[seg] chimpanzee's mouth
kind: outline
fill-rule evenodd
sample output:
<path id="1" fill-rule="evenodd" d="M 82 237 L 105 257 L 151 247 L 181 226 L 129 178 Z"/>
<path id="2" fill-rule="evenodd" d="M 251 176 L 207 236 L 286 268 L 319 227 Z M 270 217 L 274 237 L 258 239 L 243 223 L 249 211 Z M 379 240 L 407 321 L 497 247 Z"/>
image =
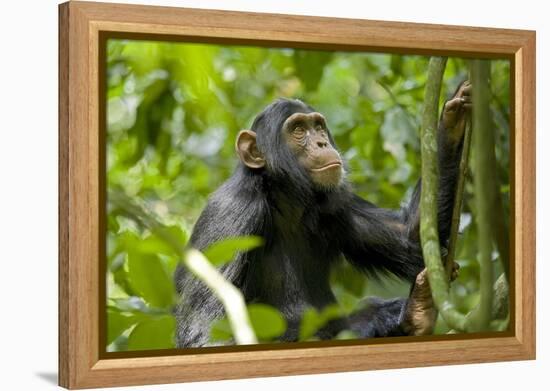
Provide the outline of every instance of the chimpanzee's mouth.
<path id="1" fill-rule="evenodd" d="M 311 169 L 312 171 L 316 171 L 317 172 L 322 171 L 333 168 L 339 167 L 343 164 L 342 163 L 341 161 L 331 161 L 323 166 L 316 168 Z"/>

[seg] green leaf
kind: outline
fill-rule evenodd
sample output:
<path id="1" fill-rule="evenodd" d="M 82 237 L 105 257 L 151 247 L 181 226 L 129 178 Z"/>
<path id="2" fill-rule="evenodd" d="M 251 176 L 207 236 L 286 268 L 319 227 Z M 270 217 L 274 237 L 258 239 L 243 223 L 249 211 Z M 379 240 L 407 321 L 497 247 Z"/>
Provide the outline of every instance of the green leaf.
<path id="1" fill-rule="evenodd" d="M 187 242 L 188 236 L 187 232 L 184 230 L 179 226 L 175 225 L 170 225 L 172 226 L 162 227 L 161 229 L 165 235 L 169 235 L 171 239 L 174 243 L 176 243 L 180 244 L 182 251 L 185 246 Z M 182 254 L 178 254 L 176 255 L 180 255 Z"/>
<path id="2" fill-rule="evenodd" d="M 107 225 L 108 231 L 115 233 L 119 231 L 120 227 L 120 226 L 114 214 L 108 214 L 107 219 Z"/>
<path id="3" fill-rule="evenodd" d="M 360 337 L 358 334 L 353 331 L 349 330 L 343 330 L 337 334 L 335 338 L 337 340 L 344 340 L 359 339 Z"/>
<path id="4" fill-rule="evenodd" d="M 268 305 L 262 304 L 252 304 L 247 307 L 250 321 L 253 329 L 258 339 L 265 341 L 270 341 L 283 334 L 286 330 L 287 325 L 286 321 L 280 312 L 276 309 Z M 230 341 L 233 337 L 233 333 L 229 321 L 226 316 L 215 321 L 212 325 L 210 331 L 210 340 L 214 342 Z"/>
<path id="5" fill-rule="evenodd" d="M 133 288 L 130 283 L 128 273 L 124 266 L 126 259 L 126 255 L 121 255 L 116 264 L 114 263 L 110 266 L 116 266 L 110 269 L 114 282 L 129 296 L 134 296 L 137 294 Z"/>
<path id="6" fill-rule="evenodd" d="M 304 312 L 300 326 L 299 340 L 304 341 L 313 337 L 317 331 L 321 329 L 328 322 L 346 314 L 337 304 L 326 306 L 320 313 L 314 308 L 310 308 L 305 311 Z"/>
<path id="7" fill-rule="evenodd" d="M 118 337 L 125 331 L 133 325 L 139 321 L 139 317 L 132 315 L 127 315 L 115 310 L 107 310 L 107 345 L 109 345 Z"/>
<path id="8" fill-rule="evenodd" d="M 209 246 L 203 253 L 214 266 L 221 266 L 233 260 L 239 252 L 245 252 L 263 245 L 263 240 L 261 237 L 253 236 L 243 236 L 239 237 L 235 237 L 226 239 L 215 243 Z"/>
<path id="9" fill-rule="evenodd" d="M 303 312 L 301 323 L 300 326 L 299 340 L 303 341 L 308 339 L 315 334 L 319 327 L 320 322 L 319 319 L 319 314 L 314 308 L 310 308 Z"/>
<path id="10" fill-rule="evenodd" d="M 134 296 L 124 298 L 109 298 L 109 304 L 114 307 L 121 312 L 131 312 L 135 314 L 140 312 L 143 313 L 147 313 L 149 309 L 143 300 L 144 299 Z"/>
<path id="11" fill-rule="evenodd" d="M 308 91 L 312 91 L 316 90 L 320 80 L 321 80 L 325 66 L 333 57 L 333 53 L 326 51 L 314 51 L 298 50 L 294 52 L 294 59 L 298 73 L 305 86 Z"/>
<path id="12" fill-rule="evenodd" d="M 171 316 L 162 316 L 153 318 L 139 322 L 132 331 L 128 340 L 128 350 L 140 350 L 163 349 L 173 348 L 175 345 L 174 341 L 175 329 L 175 319 Z"/>
<path id="13" fill-rule="evenodd" d="M 128 253 L 128 278 L 131 285 L 136 292 L 147 302 L 152 306 L 164 308 L 171 306 L 173 302 L 174 291 L 173 282 L 166 271 L 160 260 L 156 255 L 133 252 Z"/>
<path id="14" fill-rule="evenodd" d="M 249 317 L 256 335 L 261 340 L 270 340 L 280 336 L 285 332 L 287 325 L 286 321 L 280 312 L 276 309 L 270 306 L 263 304 L 252 304 L 248 306 Z"/>
<path id="15" fill-rule="evenodd" d="M 167 243 L 163 240 L 153 235 L 151 235 L 143 239 L 139 243 L 139 251 L 143 253 L 150 254 L 155 254 L 174 255 L 174 249 Z"/>
<path id="16" fill-rule="evenodd" d="M 338 298 L 338 302 L 341 307 L 341 310 L 346 314 L 351 314 L 355 308 L 356 308 L 360 301 L 360 299 L 348 292 L 344 290 L 342 290 L 337 297 Z"/>
<path id="17" fill-rule="evenodd" d="M 219 319 L 212 323 L 210 331 L 210 342 L 220 342 L 229 341 L 233 338 L 233 334 L 228 319 L 225 317 Z"/>

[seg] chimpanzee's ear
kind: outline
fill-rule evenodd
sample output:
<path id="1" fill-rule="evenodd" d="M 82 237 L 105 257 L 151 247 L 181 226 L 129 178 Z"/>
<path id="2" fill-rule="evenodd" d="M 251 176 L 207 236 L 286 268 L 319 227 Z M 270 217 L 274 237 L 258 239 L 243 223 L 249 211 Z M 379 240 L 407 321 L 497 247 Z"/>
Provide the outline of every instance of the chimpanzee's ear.
<path id="1" fill-rule="evenodd" d="M 255 169 L 263 168 L 265 165 L 265 160 L 263 156 L 257 147 L 256 142 L 256 133 L 250 130 L 241 130 L 237 136 L 235 147 L 240 159 L 247 167 Z"/>

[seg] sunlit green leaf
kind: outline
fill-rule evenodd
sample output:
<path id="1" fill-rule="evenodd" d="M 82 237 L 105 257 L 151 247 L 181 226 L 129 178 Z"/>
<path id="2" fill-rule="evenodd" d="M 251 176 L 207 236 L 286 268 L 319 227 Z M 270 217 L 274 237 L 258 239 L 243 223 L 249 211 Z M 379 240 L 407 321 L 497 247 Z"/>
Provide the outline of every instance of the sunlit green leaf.
<path id="1" fill-rule="evenodd" d="M 154 255 L 135 252 L 128 253 L 128 272 L 130 284 L 143 298 L 147 302 L 156 307 L 168 307 L 172 305 L 174 294 L 174 286 L 172 280 L 166 271 L 159 258 Z"/>
<path id="2" fill-rule="evenodd" d="M 210 340 L 213 342 L 217 342 L 230 341 L 233 337 L 233 335 L 230 324 L 227 318 L 223 317 L 224 318 L 219 319 L 212 323 L 210 331 Z"/>
<path id="3" fill-rule="evenodd" d="M 340 340 L 347 340 L 358 339 L 360 338 L 358 334 L 350 330 L 344 330 L 342 331 L 336 335 L 335 339 Z"/>
<path id="4" fill-rule="evenodd" d="M 107 345 L 110 344 L 126 330 L 136 323 L 140 318 L 137 316 L 128 314 L 124 314 L 118 311 L 114 310 L 107 310 L 107 326 L 108 330 L 107 337 Z"/>
<path id="5" fill-rule="evenodd" d="M 252 304 L 247 307 L 252 325 L 257 337 L 261 340 L 270 340 L 283 334 L 286 329 L 286 321 L 280 312 L 276 309 L 270 306 L 263 304 Z"/>
<path id="6" fill-rule="evenodd" d="M 249 251 L 262 245 L 263 243 L 263 239 L 256 236 L 245 236 L 241 237 L 236 237 L 223 240 L 215 243 L 210 246 L 204 251 L 204 255 L 208 258 L 210 262 L 216 266 L 220 266 L 234 259 L 237 253 Z"/>
<path id="7" fill-rule="evenodd" d="M 170 349 L 174 347 L 175 320 L 172 316 L 164 316 L 160 317 L 155 317 L 139 322 L 132 331 L 128 340 L 128 350 Z"/>
<path id="8" fill-rule="evenodd" d="M 247 306 L 250 322 L 255 334 L 259 340 L 270 341 L 282 335 L 286 330 L 286 321 L 280 312 L 276 309 L 268 305 L 262 304 L 252 304 Z M 233 333 L 229 321 L 226 316 L 215 321 L 212 325 L 210 331 L 210 339 L 212 342 L 229 341 L 233 338 Z"/>
<path id="9" fill-rule="evenodd" d="M 174 249 L 165 241 L 155 236 L 152 235 L 144 239 L 139 242 L 139 246 L 138 248 L 140 252 L 147 254 L 160 254 L 171 255 L 174 253 Z"/>

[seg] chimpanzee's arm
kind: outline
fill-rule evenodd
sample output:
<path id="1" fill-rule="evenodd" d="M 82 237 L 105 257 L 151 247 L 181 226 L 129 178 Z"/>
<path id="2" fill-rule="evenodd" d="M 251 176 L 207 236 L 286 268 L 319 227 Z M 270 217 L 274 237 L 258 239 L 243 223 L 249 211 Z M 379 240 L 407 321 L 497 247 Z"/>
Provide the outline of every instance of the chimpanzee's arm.
<path id="1" fill-rule="evenodd" d="M 396 336 L 404 336 L 409 334 L 403 326 L 408 300 L 407 298 L 398 298 L 385 300 L 375 297 L 370 297 L 364 300 L 364 308 L 348 317 L 349 329 L 354 332 L 361 338 Z"/>
<path id="2" fill-rule="evenodd" d="M 349 261 L 368 272 L 386 271 L 411 281 L 424 268 L 420 244 L 419 232 L 420 214 L 419 206 L 421 183 L 420 179 L 408 204 L 398 212 L 379 208 L 355 195 L 353 199 L 346 218 L 348 225 L 342 247 L 343 253 Z M 471 87 L 469 82 L 464 82 L 459 87 L 453 98 L 445 104 L 440 120 L 438 132 L 438 149 L 440 180 L 438 198 L 438 223 L 440 243 L 445 246 L 449 236 L 460 159 L 468 111 L 471 105 L 470 94 Z"/>
<path id="3" fill-rule="evenodd" d="M 423 259 L 419 241 L 410 238 L 417 233 L 409 229 L 408 214 L 401 212 L 379 208 L 355 195 L 344 220 L 347 227 L 343 230 L 342 251 L 347 260 L 360 269 L 370 274 L 389 272 L 412 282 L 423 267 Z M 413 199 L 410 204 L 418 202 Z"/>

